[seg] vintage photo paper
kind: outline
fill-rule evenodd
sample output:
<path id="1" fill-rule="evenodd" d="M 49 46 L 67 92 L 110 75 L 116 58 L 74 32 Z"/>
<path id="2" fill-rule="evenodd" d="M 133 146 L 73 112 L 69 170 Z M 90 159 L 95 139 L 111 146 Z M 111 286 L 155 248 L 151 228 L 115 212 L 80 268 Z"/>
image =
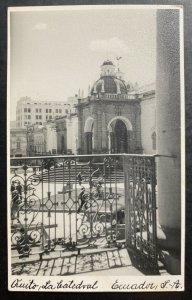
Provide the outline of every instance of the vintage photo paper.
<path id="1" fill-rule="evenodd" d="M 131 292 L 184 291 L 185 184 L 184 79 L 183 46 L 183 6 L 133 5 L 90 6 L 8 7 L 8 96 L 7 100 L 8 170 L 8 213 L 7 217 L 8 233 L 8 291 L 51 292 Z"/>

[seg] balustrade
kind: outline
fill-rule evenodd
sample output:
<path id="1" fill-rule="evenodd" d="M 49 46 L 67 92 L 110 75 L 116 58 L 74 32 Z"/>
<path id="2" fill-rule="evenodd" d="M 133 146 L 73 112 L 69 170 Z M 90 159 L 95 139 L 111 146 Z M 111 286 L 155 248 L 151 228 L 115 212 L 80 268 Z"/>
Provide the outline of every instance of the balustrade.
<path id="1" fill-rule="evenodd" d="M 156 208 L 155 191 L 156 187 L 155 170 L 155 156 L 121 154 L 110 155 L 57 156 L 11 159 L 11 181 L 10 185 L 11 205 L 11 247 L 21 257 L 39 253 L 40 255 L 54 251 L 75 251 L 79 254 L 82 248 L 92 249 L 129 247 L 139 253 L 141 257 L 147 257 L 154 269 L 157 261 L 156 238 Z"/>

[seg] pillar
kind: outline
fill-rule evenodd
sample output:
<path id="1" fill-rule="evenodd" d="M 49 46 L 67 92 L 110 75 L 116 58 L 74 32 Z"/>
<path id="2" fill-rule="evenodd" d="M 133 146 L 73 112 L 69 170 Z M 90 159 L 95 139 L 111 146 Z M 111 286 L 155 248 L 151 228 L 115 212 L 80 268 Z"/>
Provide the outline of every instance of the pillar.
<path id="1" fill-rule="evenodd" d="M 169 272 L 176 274 L 180 274 L 180 246 L 181 224 L 181 177 L 180 154 L 181 147 L 180 140 L 180 57 L 179 34 L 179 10 L 166 10 L 162 9 L 157 11 L 157 54 L 156 93 L 157 101 L 156 105 L 157 123 L 157 147 L 159 156 L 157 162 L 157 182 L 158 190 L 157 195 L 158 217 L 158 244 L 165 258 L 165 263 Z"/>
<path id="2" fill-rule="evenodd" d="M 103 110 L 102 117 L 102 153 L 107 153 L 107 138 L 108 140 L 107 134 L 107 130 L 106 117 L 105 113 Z"/>
<path id="3" fill-rule="evenodd" d="M 78 100 L 77 112 L 78 120 L 78 131 L 77 148 L 77 154 L 83 154 L 84 152 L 84 142 L 83 144 L 84 139 L 83 124 L 83 113 L 81 105 L 80 100 Z"/>

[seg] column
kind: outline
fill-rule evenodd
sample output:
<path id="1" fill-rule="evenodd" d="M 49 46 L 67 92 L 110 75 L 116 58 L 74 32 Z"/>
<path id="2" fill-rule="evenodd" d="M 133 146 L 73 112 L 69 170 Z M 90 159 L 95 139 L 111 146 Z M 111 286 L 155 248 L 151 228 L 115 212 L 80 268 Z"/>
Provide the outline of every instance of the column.
<path id="1" fill-rule="evenodd" d="M 106 117 L 105 113 L 103 110 L 102 117 L 102 125 L 101 123 L 102 129 L 102 153 L 107 153 L 107 130 Z"/>
<path id="2" fill-rule="evenodd" d="M 97 115 L 97 126 L 98 142 L 97 147 L 98 153 L 102 153 L 102 130 L 103 132 L 102 123 L 102 111 L 100 110 L 98 110 Z"/>
<path id="3" fill-rule="evenodd" d="M 84 152 L 84 146 L 83 142 L 84 138 L 83 127 L 83 112 L 81 106 L 80 100 L 79 99 L 77 108 L 78 124 L 78 132 L 77 149 L 77 154 L 83 154 Z"/>
<path id="4" fill-rule="evenodd" d="M 173 274 L 180 274 L 180 243 L 181 221 L 181 192 L 180 188 L 181 184 L 180 146 L 180 60 L 179 37 L 179 10 L 166 10 L 162 9 L 157 11 L 157 62 L 156 85 L 156 93 L 157 101 L 156 105 L 157 121 L 157 149 L 159 155 L 171 156 L 167 157 L 160 156 L 157 161 L 157 184 L 158 190 L 157 195 L 158 217 L 159 226 L 158 227 L 158 243 L 163 252 L 166 266 L 169 272 Z"/>

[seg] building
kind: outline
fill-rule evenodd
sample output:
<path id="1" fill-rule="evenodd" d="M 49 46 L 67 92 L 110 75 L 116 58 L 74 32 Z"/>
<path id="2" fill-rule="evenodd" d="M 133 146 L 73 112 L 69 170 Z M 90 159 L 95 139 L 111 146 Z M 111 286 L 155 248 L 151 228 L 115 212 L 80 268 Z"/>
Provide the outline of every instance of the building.
<path id="1" fill-rule="evenodd" d="M 37 124 L 27 126 L 27 147 L 28 151 L 27 151 L 29 156 L 42 155 L 58 154 L 57 153 L 57 140 L 56 125 L 54 121 L 49 121 L 43 125 L 35 125 Z"/>
<path id="2" fill-rule="evenodd" d="M 149 84 L 151 85 L 146 85 L 146 86 L 139 89 L 139 95 L 141 110 L 141 135 L 142 153 L 145 154 L 155 154 L 156 152 L 156 106 L 155 89 L 155 85 L 153 84 Z"/>
<path id="3" fill-rule="evenodd" d="M 121 71 L 115 71 L 115 66 L 111 61 L 107 60 L 102 64 L 100 78 L 94 84 L 90 90 L 87 98 L 78 98 L 78 103 L 76 107 L 78 120 L 78 154 L 106 153 L 154 153 L 156 149 L 156 142 L 155 96 L 155 90 L 153 86 L 149 86 L 145 88 L 139 89 L 138 85 L 133 85 L 124 81 Z"/>
<path id="4" fill-rule="evenodd" d="M 67 104 L 66 114 L 54 119 L 52 117 L 42 124 L 42 122 L 27 126 L 28 155 L 32 155 L 61 154 L 88 154 L 113 153 L 156 154 L 156 111 L 155 88 L 154 84 L 147 85 L 143 87 L 124 81 L 123 76 L 119 69 L 116 72 L 114 64 L 108 60 L 102 64 L 100 77 L 88 91 L 88 96 L 83 99 L 83 93 L 79 92 L 78 96 L 68 98 Z M 34 110 L 39 110 L 40 105 L 33 105 Z M 41 112 L 43 115 L 43 106 L 41 106 Z M 45 119 L 47 107 L 44 112 Z M 51 110 L 52 114 L 54 110 L 52 106 Z M 23 112 L 27 109 L 23 107 Z"/>
<path id="5" fill-rule="evenodd" d="M 70 107 L 70 111 L 68 111 L 72 114 L 76 113 L 76 106 L 78 103 L 78 96 L 77 94 L 73 97 L 68 97 L 66 102 Z M 84 93 L 81 93 L 81 97 L 83 94 Z M 80 91 L 79 92 L 80 94 Z"/>
<path id="6" fill-rule="evenodd" d="M 23 97 L 17 102 L 16 115 L 16 127 L 18 128 L 22 128 L 28 125 L 36 124 L 37 125 L 41 125 L 45 122 L 53 119 L 67 114 L 70 110 L 70 104 L 62 101 L 39 101 L 33 100 L 29 97 Z"/>
<path id="7" fill-rule="evenodd" d="M 46 155 L 46 129 L 44 126 L 35 124 L 27 127 L 27 152 L 28 156 L 42 155 Z"/>
<path id="8" fill-rule="evenodd" d="M 55 120 L 57 133 L 57 150 L 58 154 L 77 154 L 78 144 L 78 118 L 76 113 L 70 113 L 68 115 Z"/>
<path id="9" fill-rule="evenodd" d="M 68 154 L 72 154 L 77 155 L 78 153 L 78 118 L 77 113 L 70 113 L 66 118 L 66 124 L 67 132 L 66 130 L 67 136 L 67 152 Z"/>
<path id="10" fill-rule="evenodd" d="M 55 121 L 49 121 L 44 124 L 45 129 L 45 133 L 46 149 L 46 153 L 51 154 L 57 154 L 57 138 L 56 125 Z"/>
<path id="11" fill-rule="evenodd" d="M 27 154 L 27 135 L 26 128 L 11 128 L 10 131 L 10 156 L 13 157 L 19 157 L 26 156 Z"/>
<path id="12" fill-rule="evenodd" d="M 60 154 L 67 154 L 67 133 L 66 120 L 66 116 L 64 117 L 62 117 L 55 120 L 56 125 L 57 139 L 57 153 Z"/>

